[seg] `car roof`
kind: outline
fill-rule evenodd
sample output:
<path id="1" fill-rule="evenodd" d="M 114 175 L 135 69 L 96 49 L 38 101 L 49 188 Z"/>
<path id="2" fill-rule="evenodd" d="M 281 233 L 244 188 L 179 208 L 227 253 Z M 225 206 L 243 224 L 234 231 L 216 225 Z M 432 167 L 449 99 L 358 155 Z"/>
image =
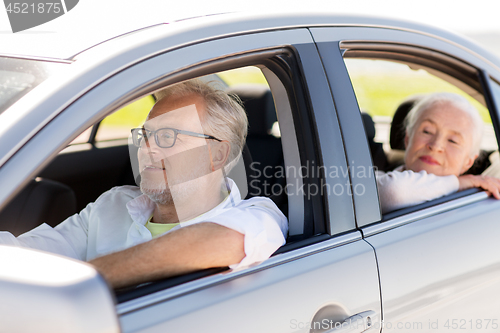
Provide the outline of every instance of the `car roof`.
<path id="1" fill-rule="evenodd" d="M 412 31 L 445 39 L 471 52 L 480 54 L 489 60 L 498 63 L 498 59 L 470 40 L 446 30 L 414 22 L 397 20 L 398 19 L 365 16 L 343 15 L 323 13 L 257 13 L 247 12 L 245 13 L 230 13 L 211 15 L 185 19 L 175 20 L 169 23 L 163 21 L 159 18 L 149 17 L 143 17 L 137 20 L 120 20 L 116 25 L 112 20 L 104 22 L 99 20 L 94 24 L 82 27 L 81 21 L 66 20 L 62 26 L 54 32 L 5 34 L 0 34 L 0 55 L 28 58 L 41 58 L 49 60 L 71 60 L 84 51 L 109 40 L 130 35 L 149 29 L 153 30 L 159 27 L 167 28 L 173 32 L 180 30 L 184 32 L 204 30 L 212 30 L 215 34 L 211 37 L 225 36 L 240 33 L 244 31 L 259 31 L 305 27 L 342 26 L 379 27 L 399 30 Z"/>

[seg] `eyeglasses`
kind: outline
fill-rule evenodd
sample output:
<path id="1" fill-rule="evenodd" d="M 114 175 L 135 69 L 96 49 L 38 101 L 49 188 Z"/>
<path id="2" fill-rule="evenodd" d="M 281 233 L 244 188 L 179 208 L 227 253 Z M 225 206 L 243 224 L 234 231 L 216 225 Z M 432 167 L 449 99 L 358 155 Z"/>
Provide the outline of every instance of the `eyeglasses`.
<path id="1" fill-rule="evenodd" d="M 144 141 L 148 145 L 148 141 L 151 136 L 154 135 L 157 146 L 163 148 L 169 148 L 175 145 L 176 140 L 178 134 L 188 135 L 189 136 L 207 139 L 215 140 L 221 142 L 221 140 L 209 135 L 203 134 L 187 131 L 170 128 L 162 128 L 155 131 L 151 131 L 144 128 L 135 128 L 131 130 L 132 136 L 132 140 L 133 144 L 137 147 L 141 147 Z"/>

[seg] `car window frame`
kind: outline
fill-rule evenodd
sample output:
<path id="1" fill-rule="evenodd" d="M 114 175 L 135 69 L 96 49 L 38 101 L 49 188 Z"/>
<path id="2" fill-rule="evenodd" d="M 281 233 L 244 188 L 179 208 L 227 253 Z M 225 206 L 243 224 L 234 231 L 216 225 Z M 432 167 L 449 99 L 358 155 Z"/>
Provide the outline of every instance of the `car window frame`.
<path id="1" fill-rule="evenodd" d="M 382 49 L 388 46 L 401 51 L 416 50 L 430 58 L 450 59 L 455 64 L 460 63 L 470 68 L 474 68 L 477 77 L 477 82 L 483 91 L 484 103 L 488 109 L 493 123 L 498 144 L 498 122 L 495 113 L 498 113 L 496 106 L 492 103 L 492 99 L 486 78 L 486 70 L 496 71 L 496 68 L 476 55 L 466 52 L 459 46 L 441 39 L 411 31 L 405 31 L 375 27 L 371 28 L 343 28 L 339 29 L 323 28 L 317 28 L 311 29 L 324 63 L 331 58 L 332 52 L 338 48 L 342 56 L 349 45 L 365 45 L 367 50 L 376 45 Z M 393 227 L 413 221 L 429 215 L 434 214 L 478 201 L 486 199 L 485 192 L 477 193 L 473 191 L 465 191 L 454 194 L 450 198 L 438 199 L 387 215 L 382 215 L 374 221 L 362 220 L 356 210 L 357 226 L 365 231 L 365 227 L 369 226 L 371 234 L 386 230 L 389 225 Z M 351 106 L 342 108 L 339 112 L 348 112 L 353 109 L 360 110 L 356 99 L 351 99 Z M 357 124 L 357 131 L 366 137 L 361 119 L 353 119 Z M 335 78 L 334 71 L 326 69 L 329 78 Z M 378 190 L 376 196 L 370 195 L 373 201 L 378 200 Z M 330 53 L 326 52 L 322 45 L 330 47 Z M 377 59 L 392 61 L 395 59 L 382 58 Z M 341 127 L 345 127 L 347 122 L 341 122 Z M 352 151 L 352 147 L 346 147 L 347 152 Z M 370 157 L 369 165 L 372 165 L 370 153 L 366 155 Z M 388 221 L 397 221 L 397 223 L 388 223 Z M 350 88 L 354 94 L 351 83 Z M 343 67 L 347 70 L 344 62 Z"/>
<path id="2" fill-rule="evenodd" d="M 318 56 L 309 60 L 302 49 L 307 48 L 308 55 L 314 54 L 316 50 L 311 37 L 306 28 L 273 32 L 268 32 L 228 38 L 237 38 L 235 45 L 225 46 L 225 51 L 218 50 L 217 57 L 199 52 L 192 52 L 195 47 L 204 43 L 189 46 L 156 56 L 138 63 L 110 77 L 107 77 L 68 106 L 31 138 L 0 170 L 0 180 L 15 175 L 9 183 L 11 196 L 27 181 L 34 176 L 70 142 L 81 132 L 116 110 L 136 99 L 160 89 L 169 84 L 227 69 L 240 65 L 247 66 L 266 58 L 277 57 L 287 52 L 294 53 L 295 64 L 291 66 L 283 66 L 282 71 L 288 75 L 292 74 L 293 82 L 288 83 L 285 89 L 292 92 L 303 85 L 303 72 L 300 67 L 313 64 L 325 82 L 326 77 L 320 65 Z M 308 251 L 317 251 L 312 245 L 330 238 L 327 234 L 323 237 L 312 237 L 306 242 L 297 241 L 296 245 L 275 256 L 271 262 L 238 272 L 211 276 L 210 284 L 222 282 L 243 274 L 248 274 L 293 260 L 295 251 L 301 251 L 301 256 L 307 255 Z M 320 111 L 315 103 L 315 109 L 310 110 L 309 98 L 306 92 L 308 86 L 304 86 L 305 91 L 298 95 L 292 95 L 300 102 L 294 107 L 299 115 L 294 114 L 294 122 L 297 121 L 296 135 L 299 139 L 302 133 L 300 129 L 311 115 Z M 309 198 L 314 204 L 311 216 L 320 219 L 326 216 L 323 199 L 320 195 Z M 359 233 L 338 236 L 328 247 L 339 245 L 359 240 L 361 235 Z M 179 61 L 193 61 L 188 65 L 170 64 L 175 70 L 158 69 L 161 64 L 169 63 L 168 60 L 175 57 Z M 300 150 L 301 154 L 306 154 L 306 158 L 315 158 L 314 142 L 308 142 L 309 147 Z M 221 44 L 221 40 L 207 42 L 209 49 L 216 50 L 215 43 Z M 310 127 L 307 142 L 316 136 L 315 129 Z M 182 54 L 196 55 L 196 61 L 186 59 Z M 354 222 L 341 231 L 355 230 Z M 335 157 L 345 163 L 344 154 Z M 226 59 L 221 60 L 220 52 L 226 52 Z M 128 77 L 135 79 L 133 84 L 124 79 Z M 314 121 L 309 119 L 309 123 L 304 127 L 313 126 Z M 21 169 L 13 170 L 16 165 L 24 165 Z M 96 95 L 107 96 L 102 100 L 97 99 Z M 307 236 L 308 238 L 317 231 L 313 229 Z M 305 181 L 318 181 L 319 177 Z M 307 77 L 309 83 L 315 78 Z M 252 43 L 244 43 L 246 38 Z M 181 289 L 190 288 L 184 285 Z M 106 90 L 106 95 L 100 94 Z M 35 107 L 31 112 L 37 112 Z M 323 226 L 324 231 L 329 227 Z M 326 96 L 327 101 L 332 101 Z"/>
<path id="3" fill-rule="evenodd" d="M 496 78 L 490 73 L 484 70 L 483 69 L 482 74 L 483 84 L 490 98 L 487 99 L 488 107 L 492 120 L 493 125 L 497 139 L 497 142 L 500 142 L 500 80 Z M 500 78 L 500 76 L 496 77 Z"/>
<path id="4" fill-rule="evenodd" d="M 321 202 L 321 196 L 315 196 L 310 204 L 304 206 L 303 215 L 305 224 L 308 218 L 312 219 L 315 223 L 304 228 L 304 237 L 289 237 L 289 241 L 276 252 L 273 257 L 255 268 L 250 268 L 240 272 L 225 272 L 228 268 L 214 268 L 185 275 L 166 279 L 139 287 L 143 291 L 137 291 L 136 289 L 126 290 L 118 296 L 118 301 L 122 303 L 119 308 L 128 310 L 132 303 L 143 302 L 144 297 L 155 299 L 158 293 L 171 292 L 163 288 L 182 287 L 178 284 L 189 283 L 204 284 L 214 278 L 225 279 L 231 279 L 233 274 L 237 276 L 249 274 L 274 266 L 281 261 L 287 261 L 294 257 L 294 252 L 307 253 L 307 249 L 326 241 L 332 241 L 331 234 L 326 233 L 328 226 L 320 226 L 326 222 L 324 218 L 324 207 Z M 287 93 L 287 99 L 298 100 L 297 104 L 288 102 L 295 126 L 287 128 L 295 133 L 296 138 L 303 138 L 298 140 L 299 146 L 309 143 L 309 147 L 297 151 L 302 155 L 298 161 L 302 163 L 305 160 L 315 160 L 316 150 L 313 143 L 314 132 L 311 127 L 311 111 L 309 111 L 308 101 L 304 100 L 305 95 L 301 91 L 301 82 L 298 64 L 292 62 L 299 56 L 294 50 L 298 45 L 291 45 L 293 48 L 280 48 L 282 53 L 273 59 L 266 59 L 266 50 L 261 50 L 257 53 L 248 52 L 248 62 L 244 62 L 245 54 L 238 55 L 237 63 L 242 67 L 251 65 L 266 66 L 262 69 L 271 89 L 274 98 L 279 97 L 280 94 Z M 203 67 L 197 68 L 188 74 L 183 74 L 172 83 L 203 75 L 212 74 L 222 70 L 235 69 L 228 66 L 229 61 L 221 67 L 206 65 L 211 68 L 206 71 Z M 361 239 L 360 234 L 347 232 L 354 229 L 354 224 L 333 235 L 335 247 Z M 285 65 L 284 61 L 284 55 L 294 53 Z M 282 133 L 288 129 L 280 124 Z M 310 50 L 314 50 L 314 44 L 308 44 Z M 291 76 L 296 80 L 292 80 L 285 78 Z M 276 90 L 281 90 L 276 97 Z M 277 63 L 282 62 L 281 67 Z"/>
<path id="5" fill-rule="evenodd" d="M 373 59 L 383 60 L 411 64 L 417 64 L 425 68 L 431 69 L 433 74 L 440 70 L 428 64 L 434 63 L 443 69 L 441 73 L 449 76 L 458 81 L 458 77 L 452 77 L 452 72 L 458 74 L 476 84 L 475 87 L 468 85 L 469 91 L 463 90 L 488 109 L 494 127 L 499 123 L 494 120 L 495 108 L 491 101 L 491 94 L 487 92 L 489 90 L 485 83 L 483 71 L 448 55 L 439 53 L 435 50 L 427 50 L 413 46 L 405 46 L 393 45 L 392 53 L 387 52 L 389 48 L 383 47 L 391 45 L 382 43 L 360 43 L 356 42 L 355 49 L 366 49 L 364 46 L 372 47 L 372 50 L 364 51 L 366 58 L 357 54 L 354 58 Z M 385 222 L 408 215 L 412 215 L 409 219 L 414 219 L 414 215 L 423 217 L 429 215 L 424 211 L 429 208 L 437 206 L 441 207 L 441 211 L 449 210 L 457 207 L 455 203 L 445 204 L 452 201 L 472 195 L 474 196 L 468 200 L 459 201 L 463 204 L 475 202 L 479 200 L 484 199 L 484 195 L 474 195 L 482 190 L 475 188 L 465 191 L 461 191 L 420 204 L 393 211 L 382 215 L 380 222 Z M 414 62 L 408 61 L 406 62 L 401 59 L 408 58 L 413 58 L 414 54 L 422 52 L 422 57 L 426 54 L 426 58 L 421 58 Z M 343 42 L 339 45 L 345 48 L 345 53 L 353 50 L 348 47 L 352 44 Z M 456 85 L 452 82 L 445 80 L 447 82 L 461 89 L 468 84 L 460 80 L 462 85 Z M 385 49 L 385 54 L 378 54 L 380 48 Z M 446 60 L 450 60 L 450 66 L 447 66 Z M 476 75 L 477 77 L 474 81 L 471 75 Z M 468 71 L 468 77 L 464 74 L 462 73 Z M 498 130 L 496 130 L 497 140 L 498 143 Z M 411 213 L 422 212 L 417 215 Z M 456 64 L 456 68 L 451 67 Z M 439 59 L 442 63 L 438 63 Z M 444 69 L 448 69 L 445 73 Z M 460 72 L 460 68 L 464 71 Z"/>

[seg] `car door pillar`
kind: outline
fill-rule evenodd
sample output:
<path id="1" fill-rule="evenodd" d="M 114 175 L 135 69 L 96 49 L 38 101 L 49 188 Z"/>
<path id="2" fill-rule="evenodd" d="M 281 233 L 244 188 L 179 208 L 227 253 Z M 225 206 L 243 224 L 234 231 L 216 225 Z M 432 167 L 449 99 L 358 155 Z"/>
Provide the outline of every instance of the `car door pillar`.
<path id="1" fill-rule="evenodd" d="M 381 220 L 380 208 L 374 171 L 358 105 L 348 73 L 342 58 L 339 42 L 318 42 L 317 46 L 324 67 L 328 77 L 328 81 L 335 104 L 345 146 L 349 173 L 351 182 L 351 191 L 353 198 L 357 225 L 361 226 Z M 313 29 L 313 34 L 328 31 Z"/>

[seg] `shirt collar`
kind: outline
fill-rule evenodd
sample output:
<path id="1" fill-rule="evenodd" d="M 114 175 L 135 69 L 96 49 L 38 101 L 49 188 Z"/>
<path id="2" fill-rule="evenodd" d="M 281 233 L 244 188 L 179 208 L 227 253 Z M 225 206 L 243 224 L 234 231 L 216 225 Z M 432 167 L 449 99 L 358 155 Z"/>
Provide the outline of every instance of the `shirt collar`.
<path id="1" fill-rule="evenodd" d="M 143 225 L 145 225 L 154 211 L 155 207 L 155 203 L 144 194 L 143 194 L 129 201 L 126 205 L 129 214 L 134 222 Z"/>

